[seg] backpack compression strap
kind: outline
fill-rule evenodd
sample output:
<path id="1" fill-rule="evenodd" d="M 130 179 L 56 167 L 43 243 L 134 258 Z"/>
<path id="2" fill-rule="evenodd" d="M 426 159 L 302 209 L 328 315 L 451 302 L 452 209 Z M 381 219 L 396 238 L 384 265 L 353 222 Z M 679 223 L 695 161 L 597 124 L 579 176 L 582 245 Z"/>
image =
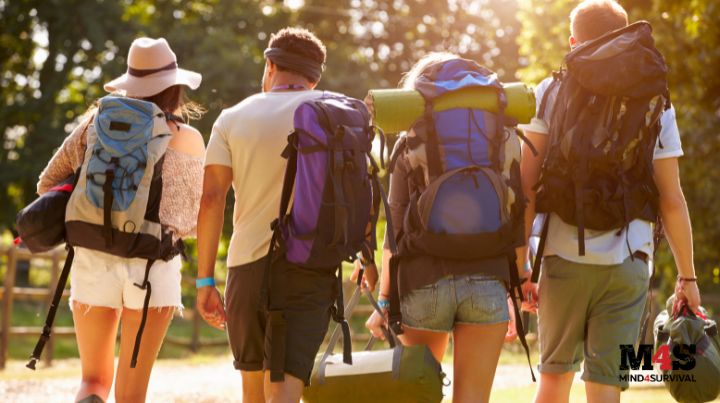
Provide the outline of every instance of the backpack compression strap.
<path id="1" fill-rule="evenodd" d="M 443 172 L 443 166 L 440 157 L 440 147 L 435 124 L 435 120 L 433 116 L 434 107 L 431 101 L 426 104 L 424 119 L 425 123 L 427 164 L 430 178 L 434 178 L 441 175 Z"/>
<path id="2" fill-rule="evenodd" d="M 149 307 L 149 303 L 151 295 L 151 284 L 148 279 L 150 269 L 155 261 L 156 260 L 148 260 L 146 264 L 146 268 L 142 284 L 134 283 L 134 286 L 146 291 L 143 307 L 141 322 L 137 332 L 130 365 L 131 368 L 135 368 L 136 366 L 141 341 L 144 330 L 146 324 Z"/>
<path id="3" fill-rule="evenodd" d="M 524 301 L 524 297 L 522 293 L 517 264 L 517 255 L 514 249 L 508 255 L 509 268 L 510 272 L 510 284 L 508 288 L 514 311 L 515 317 L 515 326 L 518 337 L 525 351 L 533 382 L 537 382 L 532 367 L 529 349 L 525 335 L 525 331 L 520 311 L 518 305 L 518 301 L 520 302 Z"/>
<path id="4" fill-rule="evenodd" d="M 266 338 L 268 334 L 272 335 L 270 348 L 268 352 L 270 364 L 270 376 L 272 382 L 282 382 L 284 378 L 285 342 L 286 322 L 284 316 L 284 284 L 278 281 L 272 282 L 271 273 L 275 246 L 279 242 L 281 222 L 285 220 L 289 206 L 297 171 L 298 134 L 294 132 L 288 136 L 288 144 L 281 155 L 288 160 L 284 177 L 278 218 L 271 223 L 272 235 L 266 259 L 266 265 L 263 277 L 263 287 L 266 291 L 266 303 L 268 315 Z"/>
<path id="5" fill-rule="evenodd" d="M 59 304 L 67 281 L 74 257 L 74 249 L 68 245 L 68 253 L 61 273 L 57 283 L 49 311 L 46 318 L 42 333 L 33 351 L 30 359 L 26 366 L 28 368 L 35 370 L 37 361 L 39 360 L 45 345 L 51 336 L 51 331 Z"/>
<path id="6" fill-rule="evenodd" d="M 372 157 L 370 157 L 371 167 L 372 165 L 371 174 L 374 189 L 379 193 L 386 215 L 386 232 L 390 234 L 387 239 L 392 256 L 389 263 L 390 291 L 389 300 L 390 304 L 388 314 L 388 325 L 393 332 L 398 335 L 403 333 L 401 323 L 402 316 L 400 310 L 400 303 L 398 281 L 398 251 L 395 238 L 395 234 L 388 199 L 384 189 L 381 185 L 378 176 L 378 166 Z"/>
<path id="7" fill-rule="evenodd" d="M 114 194 L 112 186 L 115 178 L 115 171 L 118 161 L 118 157 L 112 157 L 108 166 L 105 172 L 105 181 L 102 188 L 104 196 L 103 203 L 103 225 L 104 229 L 105 245 L 107 249 L 111 248 L 113 241 L 112 222 L 111 218 L 112 208 L 114 201 Z"/>

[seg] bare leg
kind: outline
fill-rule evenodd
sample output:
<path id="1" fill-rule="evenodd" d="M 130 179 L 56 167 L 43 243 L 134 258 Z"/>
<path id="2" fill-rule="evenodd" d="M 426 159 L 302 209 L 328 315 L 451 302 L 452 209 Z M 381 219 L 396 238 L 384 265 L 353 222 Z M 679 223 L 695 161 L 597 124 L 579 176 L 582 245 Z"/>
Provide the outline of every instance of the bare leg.
<path id="1" fill-rule="evenodd" d="M 570 390 L 573 382 L 574 372 L 556 373 L 541 373 L 539 385 L 535 397 L 535 403 L 567 403 L 569 399 Z"/>
<path id="2" fill-rule="evenodd" d="M 76 396 L 76 402 L 94 394 L 107 401 L 112 384 L 114 373 L 114 356 L 115 342 L 119 318 L 119 313 L 117 309 L 104 307 L 95 307 L 76 302 L 73 302 L 72 312 L 82 369 L 82 379 L 80 388 Z"/>
<path id="3" fill-rule="evenodd" d="M 264 375 L 264 371 L 241 371 L 242 383 L 243 403 L 265 403 L 264 384 L 263 386 Z"/>
<path id="4" fill-rule="evenodd" d="M 497 365 L 508 326 L 506 321 L 498 324 L 484 325 L 456 324 L 454 332 L 454 369 L 453 402 L 457 403 L 464 402 L 488 402 Z"/>
<path id="5" fill-rule="evenodd" d="M 433 355 L 438 362 L 442 362 L 449 340 L 449 333 L 421 330 L 404 327 L 404 333 L 399 336 L 401 342 L 405 345 L 419 345 L 423 344 L 428 346 Z"/>
<path id="6" fill-rule="evenodd" d="M 588 403 L 620 403 L 621 388 L 617 386 L 595 383 L 586 381 L 585 385 L 587 400 Z"/>
<path id="7" fill-rule="evenodd" d="M 136 368 L 130 368 L 130 364 L 137 332 L 142 318 L 142 310 L 124 309 L 122 314 L 120 355 L 115 390 L 115 398 L 118 403 L 129 402 L 141 402 L 145 401 L 151 371 L 160 349 L 174 312 L 174 307 L 166 307 L 162 308 L 149 308 L 147 320 L 142 337 L 137 362 Z"/>
<path id="8" fill-rule="evenodd" d="M 289 374 L 285 373 L 285 380 L 282 382 L 270 382 L 270 372 L 265 370 L 264 387 L 264 393 L 267 398 L 267 403 L 296 403 L 300 402 L 304 385 L 303 381 Z"/>

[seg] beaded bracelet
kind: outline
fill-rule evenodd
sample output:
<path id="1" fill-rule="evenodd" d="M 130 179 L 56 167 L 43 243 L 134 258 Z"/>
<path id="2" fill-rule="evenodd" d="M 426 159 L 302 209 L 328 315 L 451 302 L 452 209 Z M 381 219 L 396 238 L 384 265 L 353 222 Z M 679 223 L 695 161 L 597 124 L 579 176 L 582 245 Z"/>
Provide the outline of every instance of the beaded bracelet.
<path id="1" fill-rule="evenodd" d="M 678 276 L 677 281 L 682 282 L 696 282 L 697 280 L 697 278 L 696 277 L 690 278 L 686 278 Z"/>

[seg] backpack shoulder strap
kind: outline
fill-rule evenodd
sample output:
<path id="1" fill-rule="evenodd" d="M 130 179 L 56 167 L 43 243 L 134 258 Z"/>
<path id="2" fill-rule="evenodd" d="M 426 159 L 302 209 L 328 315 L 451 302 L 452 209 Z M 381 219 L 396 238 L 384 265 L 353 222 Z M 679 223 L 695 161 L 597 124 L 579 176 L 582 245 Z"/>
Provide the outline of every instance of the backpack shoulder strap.
<path id="1" fill-rule="evenodd" d="M 560 71 L 553 72 L 553 79 L 549 85 L 546 89 L 541 100 L 540 105 L 538 109 L 537 116 L 540 119 L 544 119 L 550 94 L 555 91 L 558 86 L 561 82 L 564 76 L 564 70 L 561 69 Z"/>
<path id="2" fill-rule="evenodd" d="M 30 360 L 25 366 L 30 369 L 35 370 L 37 361 L 39 360 L 46 343 L 51 338 L 51 332 L 58 307 L 65 287 L 67 282 L 70 271 L 74 258 L 74 249 L 68 245 L 68 253 L 54 292 L 49 311 L 46 318 L 42 333 L 39 338 L 33 351 Z"/>

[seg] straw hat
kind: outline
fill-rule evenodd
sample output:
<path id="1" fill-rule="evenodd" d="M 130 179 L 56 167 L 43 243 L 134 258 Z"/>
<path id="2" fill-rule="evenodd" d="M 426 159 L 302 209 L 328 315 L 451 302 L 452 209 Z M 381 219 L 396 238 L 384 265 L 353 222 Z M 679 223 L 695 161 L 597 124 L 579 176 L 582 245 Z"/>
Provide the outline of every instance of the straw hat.
<path id="1" fill-rule="evenodd" d="M 198 73 L 178 68 L 176 55 L 171 49 L 167 41 L 163 38 L 156 39 L 150 38 L 139 38 L 134 40 L 130 47 L 127 60 L 128 66 L 127 72 L 121 76 L 105 84 L 104 89 L 109 92 L 119 92 L 127 96 L 142 98 L 157 94 L 174 85 L 185 85 L 194 90 L 200 85 L 202 76 Z"/>

